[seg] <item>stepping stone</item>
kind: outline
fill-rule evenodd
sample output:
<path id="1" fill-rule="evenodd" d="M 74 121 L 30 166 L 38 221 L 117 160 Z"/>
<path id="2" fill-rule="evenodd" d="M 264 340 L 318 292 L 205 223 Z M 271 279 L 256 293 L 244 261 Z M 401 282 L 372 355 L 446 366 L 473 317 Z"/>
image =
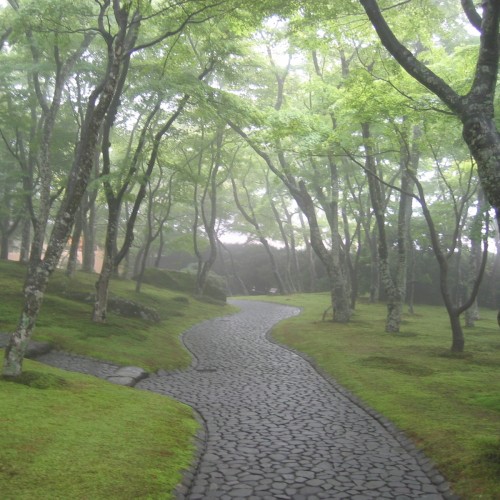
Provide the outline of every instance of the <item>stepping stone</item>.
<path id="1" fill-rule="evenodd" d="M 127 367 L 122 367 L 118 369 L 111 375 L 105 378 L 109 381 L 119 385 L 127 386 L 131 387 L 141 380 L 147 377 L 148 373 L 140 367 L 129 366 Z"/>

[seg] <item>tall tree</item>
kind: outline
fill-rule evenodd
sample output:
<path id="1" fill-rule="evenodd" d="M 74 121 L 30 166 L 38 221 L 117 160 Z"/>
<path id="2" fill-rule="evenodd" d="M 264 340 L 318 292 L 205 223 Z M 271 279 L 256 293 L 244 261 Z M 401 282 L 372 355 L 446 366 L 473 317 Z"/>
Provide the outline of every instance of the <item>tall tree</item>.
<path id="1" fill-rule="evenodd" d="M 476 299 L 479 288 L 486 264 L 486 260 L 488 248 L 488 221 L 486 221 L 485 233 L 483 236 L 483 251 L 481 264 L 475 276 L 467 297 L 457 304 L 453 299 L 448 281 L 449 277 L 449 259 L 457 247 L 460 222 L 461 216 L 457 217 L 454 233 L 448 250 L 443 249 L 435 223 L 426 201 L 424 191 L 422 185 L 414 175 L 413 177 L 418 193 L 417 199 L 421 205 L 423 212 L 429 231 L 434 253 L 439 265 L 440 279 L 439 279 L 441 295 L 443 299 L 449 317 L 452 334 L 452 339 L 451 352 L 463 352 L 465 341 L 462 326 L 460 322 L 460 317 L 463 312 L 470 308 Z"/>

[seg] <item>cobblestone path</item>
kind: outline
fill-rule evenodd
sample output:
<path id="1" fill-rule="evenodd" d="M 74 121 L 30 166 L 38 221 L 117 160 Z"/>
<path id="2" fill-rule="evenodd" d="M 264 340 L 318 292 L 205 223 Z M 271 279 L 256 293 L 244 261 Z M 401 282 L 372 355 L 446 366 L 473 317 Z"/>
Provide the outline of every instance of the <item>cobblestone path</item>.
<path id="1" fill-rule="evenodd" d="M 444 481 L 428 462 L 372 416 L 320 375 L 300 356 L 267 340 L 266 334 L 272 326 L 280 320 L 298 313 L 294 308 L 250 301 L 232 301 L 243 310 L 233 316 L 207 321 L 192 328 L 182 338 L 195 359 L 191 368 L 183 372 L 161 373 L 141 381 L 136 387 L 169 395 L 194 407 L 201 416 L 205 427 L 204 445 L 200 451 L 198 463 L 186 477 L 183 487 L 178 490 L 178 498 L 193 500 L 270 499 L 314 500 L 319 499 L 419 499 L 434 500 L 453 497 Z"/>

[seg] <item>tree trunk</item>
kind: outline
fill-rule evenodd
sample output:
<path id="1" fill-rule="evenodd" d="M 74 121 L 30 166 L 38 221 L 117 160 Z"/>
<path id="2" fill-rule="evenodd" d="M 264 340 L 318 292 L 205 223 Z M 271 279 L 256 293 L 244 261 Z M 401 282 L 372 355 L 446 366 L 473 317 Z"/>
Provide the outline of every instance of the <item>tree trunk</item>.
<path id="1" fill-rule="evenodd" d="M 82 213 L 82 209 L 80 208 L 77 213 L 75 219 L 75 223 L 68 255 L 68 259 L 66 272 L 67 276 L 73 276 L 73 275 L 77 268 L 78 260 L 78 250 L 80 245 L 82 230 L 82 219 L 83 215 Z"/>
<path id="2" fill-rule="evenodd" d="M 102 265 L 98 279 L 95 285 L 96 290 L 96 294 L 92 316 L 94 322 L 102 323 L 106 321 L 107 313 L 108 290 L 110 281 L 115 269 L 116 241 L 118 232 L 119 206 L 119 202 L 108 202 L 108 222 L 106 228 L 106 235 Z"/>
<path id="3" fill-rule="evenodd" d="M 276 281 L 277 286 L 280 294 L 287 294 L 288 291 L 281 277 L 274 255 L 270 246 L 266 238 L 262 236 L 258 236 L 259 240 L 263 246 L 269 258 L 271 265 L 272 272 Z"/>
<path id="4" fill-rule="evenodd" d="M 368 181 L 373 210 L 377 224 L 378 242 L 378 251 L 380 278 L 384 287 L 387 297 L 387 307 L 386 332 L 391 333 L 395 333 L 399 332 L 402 312 L 402 293 L 397 281 L 392 278 L 389 261 L 389 254 L 385 226 L 385 217 L 384 213 L 385 207 L 383 201 L 381 184 L 377 174 L 374 158 L 369 124 L 365 123 L 362 126 L 362 131 L 366 156 L 366 170 L 368 173 Z M 402 251 L 404 250 L 400 249 L 400 261 Z"/>
<path id="5" fill-rule="evenodd" d="M 29 260 L 29 254 L 31 231 L 31 220 L 27 217 L 23 218 L 22 227 L 21 239 L 20 252 L 20 256 L 19 258 L 20 262 L 27 263 Z"/>
<path id="6" fill-rule="evenodd" d="M 242 180 L 243 188 L 245 192 L 248 206 L 248 210 L 243 206 L 239 199 L 238 192 L 234 178 L 231 175 L 231 179 L 233 190 L 233 194 L 235 202 L 240 212 L 243 216 L 245 220 L 255 228 L 255 232 L 260 242 L 263 246 L 271 264 L 272 272 L 275 279 L 280 294 L 286 294 L 287 292 L 285 285 L 282 279 L 272 251 L 269 244 L 262 231 L 259 223 L 256 218 L 251 199 L 248 191 L 245 185 L 244 179 Z"/>
<path id="7" fill-rule="evenodd" d="M 82 231 L 83 235 L 82 256 L 82 270 L 89 273 L 93 273 L 95 270 L 95 251 L 96 253 L 95 242 L 96 214 L 96 202 L 98 190 L 95 188 L 86 193 L 82 217 Z M 99 175 L 99 152 L 96 151 L 94 162 L 94 177 L 97 179 Z"/>
<path id="8" fill-rule="evenodd" d="M 301 226 L 304 243 L 306 247 L 306 251 L 308 266 L 308 282 L 307 291 L 311 293 L 316 292 L 316 273 L 315 266 L 314 251 L 311 245 L 303 215 L 303 211 L 299 210 L 299 218 Z"/>
<path id="9" fill-rule="evenodd" d="M 95 203 L 92 203 L 88 211 L 88 217 L 84 217 L 82 230 L 83 234 L 82 259 L 82 270 L 85 272 L 92 273 L 95 269 L 95 222 L 96 216 Z"/>
<path id="10" fill-rule="evenodd" d="M 30 263 L 24 289 L 25 303 L 16 330 L 11 336 L 5 352 L 4 376 L 16 377 L 21 374 L 25 351 L 32 334 L 50 276 L 56 267 L 73 226 L 75 214 L 87 187 L 93 163 L 99 131 L 115 90 L 124 50 L 125 35 L 128 23 L 128 17 L 125 10 L 117 9 L 115 15 L 119 28 L 117 35 L 112 40 L 108 38 L 108 55 L 110 59 L 104 79 L 90 94 L 85 120 L 82 127 L 73 166 L 68 179 L 65 194 L 56 218 L 43 260 L 40 257 L 42 249 L 40 245 L 42 238 L 35 238 L 30 257 Z"/>
<path id="11" fill-rule="evenodd" d="M 410 262 L 409 279 L 408 294 L 407 298 L 408 310 L 409 314 L 414 314 L 415 283 L 415 264 L 416 266 L 415 257 L 415 250 L 412 243 L 410 250 Z M 412 241 L 411 236 L 409 241 Z"/>
<path id="12" fill-rule="evenodd" d="M 349 296 L 346 292 L 345 279 L 339 267 L 335 264 L 335 260 L 339 260 L 340 256 L 334 258 L 331 253 L 324 245 L 320 228 L 316 216 L 314 202 L 307 191 L 304 183 L 300 181 L 300 196 L 296 193 L 295 198 L 309 222 L 309 229 L 311 240 L 311 244 L 316 254 L 326 268 L 329 279 L 331 294 L 333 317 L 333 322 L 345 323 L 349 322 L 351 315 L 350 303 Z"/>
<path id="13" fill-rule="evenodd" d="M 95 285 L 96 293 L 92 317 L 93 322 L 103 323 L 106 322 L 107 314 L 107 308 L 109 284 L 114 271 L 112 256 L 105 252 L 103 263 L 99 277 Z"/>
<path id="14" fill-rule="evenodd" d="M 460 320 L 460 316 L 455 308 L 450 308 L 452 309 L 448 309 L 448 313 L 452 332 L 452 341 L 451 352 L 460 353 L 464 351 L 464 338 L 463 331 Z"/>
<path id="15" fill-rule="evenodd" d="M 220 247 L 226 251 L 229 257 L 231 265 L 231 273 L 237 281 L 241 289 L 243 295 L 247 296 L 249 293 L 247 288 L 244 282 L 237 271 L 233 256 L 231 252 L 228 247 L 223 244 L 219 240 L 219 243 Z"/>
<path id="16" fill-rule="evenodd" d="M 292 216 L 286 207 L 283 198 L 281 201 L 286 218 L 290 233 L 290 249 L 291 253 L 292 265 L 290 273 L 290 277 L 292 282 L 292 289 L 296 292 L 302 292 L 302 284 L 300 278 L 300 264 L 299 262 L 296 244 L 295 230 L 292 218 Z"/>
<path id="17" fill-rule="evenodd" d="M 9 252 L 9 236 L 7 232 L 6 231 L 2 231 L 1 235 L 0 244 L 0 260 L 8 260 Z"/>
<path id="18" fill-rule="evenodd" d="M 294 284 L 294 280 L 291 274 L 292 256 L 289 239 L 279 212 L 273 197 L 269 181 L 269 170 L 266 173 L 266 192 L 273 215 L 280 232 L 283 243 L 284 243 L 286 255 L 286 263 L 284 277 L 285 275 L 285 283 L 282 284 L 283 290 L 287 293 L 295 293 L 296 289 Z M 278 274 L 275 273 L 275 277 L 280 275 Z M 281 277 L 279 277 L 280 281 Z"/>
<path id="19" fill-rule="evenodd" d="M 470 238 L 471 245 L 467 281 L 467 287 L 468 293 L 472 289 L 481 264 L 481 231 L 486 202 L 483 189 L 479 188 L 478 193 L 478 198 L 477 202 L 476 213 L 473 220 L 469 238 Z M 465 311 L 465 321 L 466 327 L 474 327 L 474 322 L 479 319 L 479 310 L 477 297 L 472 306 Z"/>
<path id="20" fill-rule="evenodd" d="M 339 192 L 340 194 L 338 168 L 332 151 L 329 151 L 327 157 L 327 164 L 329 176 L 328 188 L 329 192 L 329 197 L 326 195 L 324 186 L 319 181 L 321 173 L 316 161 L 311 157 L 310 161 L 316 175 L 313 181 L 314 189 L 318 200 L 326 215 L 329 227 L 331 242 L 327 268 L 335 304 L 332 304 L 334 319 L 337 322 L 348 322 L 351 315 L 350 300 L 351 295 L 350 290 L 349 276 L 346 261 L 348 257 L 342 247 L 342 242 L 339 230 Z M 305 195 L 305 185 L 302 180 L 299 184 Z M 309 210 L 312 214 L 314 207 L 309 206 Z M 314 247 L 313 239 L 311 237 L 311 241 Z M 311 223 L 307 213 L 306 216 Z"/>
<path id="21" fill-rule="evenodd" d="M 51 273 L 41 261 L 37 266 L 30 265 L 31 269 L 28 272 L 24 286 L 24 304 L 18 324 L 15 332 L 10 338 L 9 343 L 5 351 L 5 356 L 3 370 L 3 375 L 9 377 L 15 377 L 21 374 L 24 355 L 34 327 L 41 306 L 48 281 Z"/>
<path id="22" fill-rule="evenodd" d="M 370 297 L 370 303 L 374 304 L 379 301 L 380 289 L 380 269 L 378 253 L 377 248 L 377 234 L 375 229 L 373 233 L 367 235 L 368 239 L 368 243 L 370 251 Z"/>

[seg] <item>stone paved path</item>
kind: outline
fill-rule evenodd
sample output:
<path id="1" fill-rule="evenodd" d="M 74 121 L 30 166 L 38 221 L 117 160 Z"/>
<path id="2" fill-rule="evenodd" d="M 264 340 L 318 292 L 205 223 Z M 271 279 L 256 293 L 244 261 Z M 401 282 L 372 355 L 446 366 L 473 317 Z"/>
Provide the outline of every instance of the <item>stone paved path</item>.
<path id="1" fill-rule="evenodd" d="M 266 334 L 275 323 L 300 312 L 294 308 L 272 304 L 247 301 L 231 301 L 241 308 L 241 312 L 232 316 L 206 321 L 190 329 L 182 338 L 194 357 L 192 368 L 181 372 L 161 372 L 137 383 L 136 387 L 171 396 L 190 405 L 197 410 L 204 427 L 197 463 L 186 475 L 177 492 L 177 500 L 244 499 L 250 500 L 385 499 L 407 500 L 414 499 L 434 500 L 455 498 L 448 485 L 427 459 L 388 422 L 381 419 L 370 409 L 364 409 L 343 388 L 319 375 L 306 360 L 289 350 L 269 341 Z M 53 351 L 36 357 L 38 361 L 72 371 L 78 371 L 121 383 L 115 376 L 123 369 L 116 365 L 72 354 Z"/>
<path id="2" fill-rule="evenodd" d="M 186 477 L 185 486 L 178 491 L 178 498 L 193 500 L 270 499 L 314 500 L 319 499 L 419 499 L 434 500 L 452 497 L 444 481 L 429 464 L 399 440 L 380 423 L 316 372 L 307 361 L 290 351 L 266 340 L 266 332 L 279 320 L 298 313 L 297 309 L 272 304 L 234 301 L 243 310 L 236 315 L 207 321 L 189 330 L 184 336 L 184 342 L 196 359 L 189 370 L 152 376 L 138 383 L 136 387 L 169 395 L 194 407 L 203 419 L 206 431 L 204 443 L 197 466 Z"/>

